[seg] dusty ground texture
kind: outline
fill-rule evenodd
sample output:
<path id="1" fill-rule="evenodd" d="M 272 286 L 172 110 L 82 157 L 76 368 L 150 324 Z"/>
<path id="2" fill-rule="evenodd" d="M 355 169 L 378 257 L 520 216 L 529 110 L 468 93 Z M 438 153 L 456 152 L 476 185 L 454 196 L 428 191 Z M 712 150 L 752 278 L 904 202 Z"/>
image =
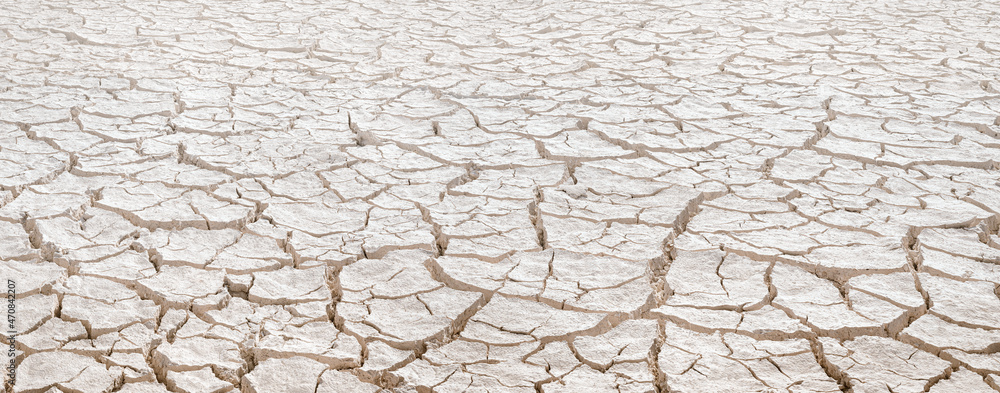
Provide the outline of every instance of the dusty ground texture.
<path id="1" fill-rule="evenodd" d="M 3 1 L 0 15 L 0 278 L 16 283 L 16 393 L 413 392 L 985 392 L 1000 388 L 1000 21 L 997 1 L 424 1 L 53 1 Z"/>

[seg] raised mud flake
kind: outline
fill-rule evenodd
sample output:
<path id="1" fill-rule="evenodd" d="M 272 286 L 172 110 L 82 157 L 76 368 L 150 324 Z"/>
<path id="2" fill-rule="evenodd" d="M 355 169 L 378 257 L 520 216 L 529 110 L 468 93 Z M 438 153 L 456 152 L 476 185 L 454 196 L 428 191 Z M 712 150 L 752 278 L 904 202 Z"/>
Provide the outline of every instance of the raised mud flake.
<path id="1" fill-rule="evenodd" d="M 286 245 L 291 248 L 296 259 L 300 260 L 299 267 L 305 267 L 321 265 L 326 266 L 341 267 L 363 258 L 363 238 L 354 233 L 337 233 L 324 236 L 314 236 L 300 231 L 290 231 Z"/>
<path id="2" fill-rule="evenodd" d="M 259 363 L 253 371 L 243 376 L 241 388 L 247 393 L 281 393 L 316 392 L 319 384 L 320 377 L 328 366 L 311 359 L 302 357 L 294 357 L 285 359 L 269 359 Z"/>
<path id="3" fill-rule="evenodd" d="M 52 290 L 53 286 L 66 278 L 68 274 L 67 269 L 51 263 L 46 263 L 42 261 L 33 260 L 24 262 L 18 261 L 2 261 L 5 263 L 0 264 L 0 279 L 8 280 L 12 280 L 16 282 L 17 297 L 20 298 L 40 294 L 48 294 Z"/>
<path id="4" fill-rule="evenodd" d="M 157 167 L 156 161 L 139 153 L 138 145 L 134 143 L 114 141 L 104 141 L 90 145 L 75 154 L 76 160 L 72 170 L 73 175 L 84 176 L 117 175 L 133 175 L 143 171 L 149 170 Z M 111 123 L 104 126 L 117 126 Z"/>
<path id="5" fill-rule="evenodd" d="M 171 266 L 162 266 L 158 274 L 137 282 L 137 290 L 145 298 L 153 299 L 158 304 L 166 307 L 186 309 L 196 300 L 205 298 L 219 293 L 224 290 L 224 274 L 220 271 L 208 271 L 186 266 L 175 267 Z"/>
<path id="6" fill-rule="evenodd" d="M 825 356 L 840 372 L 844 373 L 852 388 L 859 391 L 871 392 L 922 391 L 950 368 L 950 363 L 944 360 L 906 344 L 888 338 L 871 336 L 861 336 L 851 340 L 840 342 L 831 338 L 820 338 Z"/>
<path id="7" fill-rule="evenodd" d="M 652 354 L 654 344 L 658 338 L 659 328 L 658 321 L 643 319 L 625 321 L 606 333 L 596 336 L 580 336 L 575 338 L 572 343 L 576 351 L 584 361 L 600 370 L 607 370 L 618 364 L 627 363 L 645 363 Z"/>
<path id="8" fill-rule="evenodd" d="M 471 310 L 482 304 L 484 297 L 482 293 L 456 290 L 448 287 L 433 279 L 425 264 L 431 257 L 430 253 L 420 250 L 393 251 L 381 259 L 365 259 L 345 267 L 338 276 L 342 297 L 337 306 L 337 317 L 342 319 L 345 330 L 362 337 L 367 341 L 374 339 L 382 340 L 402 349 L 414 349 L 422 342 L 447 335 L 454 331 Z"/>
<path id="9" fill-rule="evenodd" d="M 121 367 L 123 371 L 125 383 L 148 382 L 156 382 L 156 376 L 154 371 L 147 362 L 145 354 L 141 353 L 124 353 L 116 352 L 109 355 L 101 356 L 101 361 L 105 364 L 112 366 Z"/>
<path id="10" fill-rule="evenodd" d="M 757 261 L 733 254 L 727 254 L 719 250 L 697 251 L 678 250 L 666 275 L 666 283 L 673 292 L 672 296 L 668 298 L 666 304 L 672 306 L 709 307 L 751 308 L 760 307 L 768 293 L 768 288 L 765 282 L 765 275 L 771 263 Z"/>
<path id="11" fill-rule="evenodd" d="M 336 369 L 359 367 L 362 361 L 362 347 L 356 338 L 343 333 L 331 322 L 310 322 L 298 327 L 291 325 L 286 325 L 282 330 L 274 331 L 267 331 L 265 336 L 261 337 L 253 350 L 255 359 L 259 362 L 271 358 L 290 358 L 295 356 L 308 358 L 318 361 Z"/>
<path id="12" fill-rule="evenodd" d="M 920 254 L 922 258 L 921 265 L 922 271 L 938 276 L 946 277 L 954 279 L 969 279 L 986 281 L 994 283 L 1000 283 L 1000 265 L 988 262 L 984 262 L 929 249 L 922 249 Z"/>
<path id="13" fill-rule="evenodd" d="M 256 271 L 275 270 L 285 266 L 292 266 L 293 257 L 279 247 L 276 239 L 249 233 L 245 233 L 240 236 L 238 241 L 222 250 L 206 268 L 212 270 L 223 270 L 230 274 L 248 274 Z"/>
<path id="14" fill-rule="evenodd" d="M 498 261 L 517 251 L 536 251 L 542 248 L 528 208 L 530 201 L 524 200 L 513 200 L 491 197 L 460 195 L 445 195 L 440 202 L 427 206 L 430 220 L 440 226 L 440 244 L 446 255 L 477 258 L 489 261 Z"/>
<path id="15" fill-rule="evenodd" d="M 249 292 L 249 301 L 257 303 L 282 305 L 318 301 L 328 301 L 331 297 L 331 292 L 326 282 L 326 268 L 318 267 L 307 269 L 298 269 L 287 266 L 278 270 L 266 272 L 258 272 L 253 274 L 254 279 Z"/>
<path id="16" fill-rule="evenodd" d="M 401 171 L 377 162 L 362 162 L 350 166 L 350 171 L 341 172 L 346 176 L 353 176 L 360 187 L 355 190 L 345 189 L 334 184 L 335 179 L 330 179 L 331 183 L 329 186 L 344 198 L 350 199 L 349 195 L 354 194 L 356 198 L 367 192 L 377 194 L 388 187 L 404 185 L 422 185 L 426 184 L 449 185 L 455 186 L 454 182 L 460 179 L 469 180 L 466 176 L 472 175 L 477 172 L 470 172 L 468 168 L 456 166 L 444 166 L 425 170 Z M 384 163 L 389 166 L 393 163 Z M 344 191 L 348 194 L 340 194 Z"/>
<path id="17" fill-rule="evenodd" d="M 315 237 L 321 237 L 333 234 L 357 231 L 364 229 L 368 218 L 368 212 L 371 208 L 370 205 L 358 202 L 346 203 L 336 203 L 326 201 L 321 202 L 295 203 L 271 203 L 264 211 L 262 216 L 269 219 L 276 225 L 303 232 Z"/>
<path id="18" fill-rule="evenodd" d="M 139 323 L 154 326 L 161 307 L 152 301 L 140 299 L 137 293 L 120 283 L 96 277 L 78 275 L 72 276 L 55 289 L 62 294 L 61 316 L 68 321 L 81 321 L 92 337 L 115 332 L 135 323 Z"/>
<path id="19" fill-rule="evenodd" d="M 588 124 L 588 129 L 610 140 L 617 145 L 633 150 L 655 151 L 659 152 L 690 151 L 709 148 L 732 138 L 728 136 L 705 132 L 699 129 L 681 131 L 674 123 L 658 121 L 642 120 L 640 121 L 615 124 L 593 121 Z"/>
<path id="20" fill-rule="evenodd" d="M 704 333 L 723 332 L 733 332 L 757 338 L 776 340 L 791 338 L 802 338 L 809 337 L 815 333 L 797 318 L 789 317 L 785 311 L 766 304 L 759 309 L 742 311 L 709 309 L 698 307 L 676 306 L 665 305 L 652 310 L 653 315 L 663 318 L 686 329 Z"/>
<path id="21" fill-rule="evenodd" d="M 637 155 L 635 151 L 628 150 L 602 139 L 596 135 L 587 131 L 580 130 L 562 132 L 550 138 L 540 139 L 540 142 L 548 153 L 549 158 L 564 160 L 576 160 L 581 161 L 633 156 Z"/>
<path id="22" fill-rule="evenodd" d="M 368 221 L 365 230 L 356 233 L 363 238 L 362 249 L 365 256 L 371 258 L 381 258 L 389 252 L 406 249 L 419 249 L 433 252 L 435 248 L 435 237 L 433 231 L 433 226 L 424 220 L 420 210 L 411 205 L 401 208 L 373 208 L 369 213 Z"/>
<path id="23" fill-rule="evenodd" d="M 12 391 L 17 393 L 40 392 L 53 387 L 69 391 L 88 393 L 108 393 L 118 384 L 122 377 L 121 370 L 110 369 L 90 357 L 62 351 L 36 353 L 27 357 L 18 365 L 17 383 Z"/>
<path id="24" fill-rule="evenodd" d="M 170 393 L 166 386 L 155 382 L 140 382 L 138 383 L 126 383 L 117 391 L 120 393 Z"/>
<path id="25" fill-rule="evenodd" d="M 633 198 L 610 196 L 603 196 L 589 193 L 583 185 L 562 185 L 554 188 L 549 187 L 542 190 L 542 202 L 538 204 L 539 211 L 543 214 L 560 218 L 573 217 L 596 221 L 614 221 L 626 223 L 637 223 L 639 214 L 642 208 L 628 202 L 633 202 Z"/>
<path id="26" fill-rule="evenodd" d="M 210 230 L 191 228 L 185 228 L 178 230 L 157 229 L 140 237 L 137 242 L 150 256 L 151 261 L 160 266 L 164 265 L 173 266 L 190 266 L 203 268 L 218 254 L 220 250 L 233 244 L 240 238 L 240 232 L 234 229 Z"/>
<path id="27" fill-rule="evenodd" d="M 928 392 L 932 393 L 959 392 L 972 393 L 992 393 L 996 391 L 984 380 L 983 376 L 963 368 L 951 373 L 947 379 L 941 380 L 934 384 Z"/>
<path id="28" fill-rule="evenodd" d="M 467 225 L 442 229 L 443 234 L 447 239 L 446 255 L 454 256 L 479 258 L 489 261 L 498 261 L 514 252 L 523 251 L 537 251 L 543 249 L 539 243 L 536 229 L 529 225 L 523 225 L 531 221 L 516 219 L 518 218 L 527 219 L 527 213 L 520 217 L 516 217 L 521 214 L 510 214 L 490 217 L 476 217 L 470 220 Z M 467 228 L 476 226 L 480 228 Z"/>
<path id="29" fill-rule="evenodd" d="M 702 198 L 702 192 L 683 186 L 671 186 L 649 196 L 620 195 L 616 194 L 603 195 L 592 192 L 586 183 L 564 184 L 554 188 L 543 188 L 542 202 L 537 206 L 543 217 L 550 216 L 561 218 L 578 218 L 592 221 L 619 222 L 625 224 L 641 224 L 677 228 L 692 214 L 692 206 Z"/>
<path id="30" fill-rule="evenodd" d="M 524 360 L 529 363 L 544 366 L 548 373 L 555 377 L 560 377 L 567 374 L 580 366 L 581 362 L 577 359 L 576 354 L 566 341 L 555 341 L 541 345 L 531 356 Z"/>
<path id="31" fill-rule="evenodd" d="M 970 353 L 983 353 L 993 346 L 1000 343 L 1000 330 L 961 326 L 947 321 L 932 314 L 926 314 L 913 322 L 900 333 L 900 340 L 911 344 L 928 352 L 936 352 L 941 350 L 950 351 L 962 351 Z"/>
<path id="32" fill-rule="evenodd" d="M 978 281 L 959 281 L 926 274 L 919 274 L 918 276 L 923 287 L 927 292 L 931 304 L 930 312 L 962 326 L 994 328 L 1000 326 L 1000 299 L 996 294 L 996 285 L 990 282 Z"/>
<path id="33" fill-rule="evenodd" d="M 273 330 L 278 330 L 287 325 L 299 326 L 305 323 L 327 319 L 325 312 L 320 315 L 305 315 L 295 312 L 294 306 L 260 305 L 238 297 L 225 300 L 225 306 L 207 307 L 193 312 L 174 309 L 167 311 L 161 319 L 159 333 L 175 338 L 194 337 L 220 338 L 243 344 L 247 339 L 259 339 L 265 326 Z"/>
<path id="34" fill-rule="evenodd" d="M 535 300 L 562 308 L 632 314 L 643 311 L 651 305 L 652 292 L 648 285 L 647 263 L 616 258 L 556 250 L 517 253 L 495 264 L 471 258 L 440 257 L 429 263 L 457 288 L 496 293 Z"/>
<path id="35" fill-rule="evenodd" d="M 521 167 L 519 162 L 517 169 L 493 169 L 478 171 L 475 178 L 470 181 L 450 189 L 449 194 L 454 195 L 483 196 L 495 198 L 533 200 L 536 188 L 556 185 L 568 179 L 567 165 L 563 164 L 554 164 L 542 166 L 527 166 Z"/>
<path id="36" fill-rule="evenodd" d="M 445 389 L 458 390 L 470 386 L 473 382 L 471 377 L 459 374 L 460 369 L 459 365 L 451 364 L 444 367 L 437 367 L 422 359 L 418 359 L 400 369 L 397 373 L 409 386 L 428 389 L 432 387 L 436 387 L 440 390 L 447 390 Z M 457 387 L 451 386 L 453 379 L 456 383 Z"/>
<path id="37" fill-rule="evenodd" d="M 504 344 L 509 345 L 539 341 L 547 342 L 556 339 L 564 339 L 587 333 L 595 333 L 606 328 L 609 323 L 607 315 L 602 313 L 590 313 L 558 309 L 541 303 L 500 295 L 494 295 L 489 303 L 472 316 L 461 335 L 469 339 L 494 344 Z"/>
<path id="38" fill-rule="evenodd" d="M 428 170 L 442 167 L 446 165 L 438 161 L 412 151 L 404 149 L 395 144 L 385 144 L 381 145 L 374 145 L 351 147 L 345 148 L 345 152 L 351 156 L 363 161 L 374 162 L 388 166 L 399 171 L 415 171 Z"/>
<path id="39" fill-rule="evenodd" d="M 634 159 L 626 159 L 591 161 L 585 162 L 576 167 L 573 177 L 576 181 L 576 185 L 584 187 L 591 192 L 602 195 L 619 195 L 637 197 L 654 195 L 663 190 L 676 186 L 676 183 L 665 182 L 656 180 L 657 175 L 672 169 L 670 166 L 664 165 L 649 158 L 642 157 Z"/>
<path id="40" fill-rule="evenodd" d="M 782 309 L 815 329 L 834 335 L 867 332 L 874 334 L 886 328 L 884 324 L 863 315 L 857 311 L 850 308 L 848 303 L 834 283 L 820 278 L 800 268 L 777 262 L 772 271 L 772 282 L 778 292 L 772 303 L 776 307 Z"/>
<path id="41" fill-rule="evenodd" d="M 435 387 L 441 391 L 453 391 L 465 389 L 504 390 L 517 392 L 530 391 L 535 384 L 547 380 L 552 377 L 540 363 L 522 360 L 538 346 L 533 343 L 526 343 L 514 346 L 492 345 L 460 339 L 430 350 L 421 358 L 393 373 L 411 385 L 418 387 Z M 573 359 L 575 365 L 580 364 Z"/>
<path id="42" fill-rule="evenodd" d="M 771 170 L 771 177 L 786 181 L 809 181 L 817 178 L 826 171 L 832 169 L 831 158 L 809 150 L 795 150 L 788 155 L 775 161 L 774 165 Z"/>
<path id="43" fill-rule="evenodd" d="M 42 219 L 60 216 L 67 216 L 73 218 L 80 218 L 85 208 L 92 205 L 92 199 L 102 188 L 122 183 L 121 177 L 115 176 L 100 176 L 80 177 L 67 172 L 63 172 L 50 182 L 27 187 L 14 200 L 0 206 L 0 219 L 14 223 L 19 223 L 24 219 Z"/>
<path id="44" fill-rule="evenodd" d="M 56 350 L 72 340 L 83 339 L 87 337 L 88 332 L 80 322 L 67 322 L 57 318 L 50 318 L 38 328 L 28 334 L 19 336 L 16 340 L 17 349 L 26 355 L 30 355 L 37 352 Z"/>
<path id="45" fill-rule="evenodd" d="M 28 260 L 40 258 L 38 250 L 32 248 L 29 236 L 22 225 L 16 223 L 4 221 L 0 221 L 0 258 L 7 260 Z"/>
<path id="46" fill-rule="evenodd" d="M 14 322 L 16 332 L 20 334 L 26 334 L 31 332 L 40 326 L 55 315 L 60 306 L 59 296 L 55 294 L 47 295 L 37 294 L 16 299 L 16 319 Z M 0 336 L 0 340 L 8 344 L 8 337 L 4 336 Z"/>
<path id="47" fill-rule="evenodd" d="M 90 263 L 82 263 L 76 266 L 76 274 L 87 276 L 98 277 L 114 281 L 127 285 L 133 285 L 138 280 L 149 278 L 157 273 L 154 265 L 150 262 L 145 253 L 141 254 L 133 251 L 126 251 L 120 254 L 106 258 L 98 262 Z"/>
<path id="48" fill-rule="evenodd" d="M 150 163 L 150 168 L 132 175 L 135 179 L 144 182 L 167 181 L 174 185 L 206 190 L 214 188 L 234 179 L 226 174 L 211 170 L 200 168 L 193 165 L 178 163 L 169 158 L 158 162 L 155 161 Z"/>
<path id="49" fill-rule="evenodd" d="M 171 371 L 176 372 L 195 371 L 209 366 L 214 374 L 229 383 L 237 384 L 248 368 L 237 344 L 226 340 L 195 337 L 175 340 L 173 343 L 164 343 L 158 346 L 152 353 L 152 364 L 161 378 L 165 378 L 167 373 Z"/>
<path id="50" fill-rule="evenodd" d="M 345 391 L 360 393 L 375 393 L 381 390 L 379 386 L 362 381 L 356 376 L 346 371 L 328 370 L 319 377 L 319 383 L 316 388 L 315 393 L 339 393 Z"/>
<path id="51" fill-rule="evenodd" d="M 0 143 L 5 147 L 0 153 L 0 189 L 20 191 L 24 187 L 51 179 L 69 167 L 69 155 L 52 147 L 41 141 L 32 140 L 20 130 L 5 130 L 0 131 Z"/>
<path id="52" fill-rule="evenodd" d="M 949 195 L 929 195 L 919 198 L 923 208 L 919 209 L 911 208 L 901 215 L 892 217 L 892 222 L 915 227 L 931 228 L 936 227 L 959 227 L 975 225 L 994 216 L 995 213 L 988 212 L 975 205 Z"/>
<path id="53" fill-rule="evenodd" d="M 556 164 L 557 162 L 543 157 L 538 153 L 535 142 L 525 139 L 502 139 L 491 137 L 498 140 L 493 140 L 467 145 L 458 145 L 444 141 L 424 146 L 421 149 L 438 158 L 459 165 L 479 165 L 485 167 L 508 167 L 512 166 L 539 167 Z"/>
<path id="54" fill-rule="evenodd" d="M 170 389 L 185 393 L 208 392 L 227 392 L 232 390 L 233 386 L 232 384 L 221 380 L 216 377 L 211 368 L 206 367 L 197 370 L 189 371 L 168 371 L 166 374 L 166 385 Z"/>
<path id="55" fill-rule="evenodd" d="M 550 247 L 563 249 L 574 252 L 601 255 L 608 255 L 626 259 L 639 260 L 649 260 L 663 257 L 664 253 L 662 245 L 675 235 L 674 229 L 640 224 L 633 225 L 616 222 L 607 223 L 595 222 L 573 218 L 564 219 L 552 217 L 544 217 L 542 223 L 547 242 Z"/>
<path id="56" fill-rule="evenodd" d="M 321 135 L 310 135 L 306 132 L 298 131 L 297 135 L 273 131 L 258 131 L 251 133 L 222 137 L 200 135 L 183 145 L 185 156 L 191 159 L 199 166 L 220 171 L 239 178 L 264 176 L 281 177 L 305 170 L 315 171 L 328 169 L 333 166 L 345 166 L 348 162 L 348 157 L 338 151 L 336 144 L 331 144 Z"/>
<path id="57" fill-rule="evenodd" d="M 751 213 L 738 212 L 708 206 L 703 208 L 688 224 L 687 228 L 696 233 L 726 233 L 751 234 L 757 231 L 786 229 L 806 224 L 808 220 L 792 212 L 784 211 L 775 212 Z M 781 240 L 780 238 L 771 240 Z"/>
<path id="58" fill-rule="evenodd" d="M 288 176 L 275 179 L 268 177 L 256 179 L 257 185 L 270 194 L 275 198 L 283 198 L 295 201 L 321 199 L 331 195 L 322 195 L 331 191 L 324 185 L 324 179 L 315 173 L 307 172 L 297 172 Z M 241 184 L 251 185 L 247 178 Z"/>
<path id="59" fill-rule="evenodd" d="M 104 189 L 101 194 L 101 198 L 95 202 L 96 205 L 117 213 L 130 220 L 135 225 L 151 229 L 163 228 L 169 229 L 190 227 L 204 229 L 236 228 L 247 223 L 254 213 L 254 207 L 223 201 L 201 190 L 189 190 L 182 188 L 169 187 L 161 183 L 127 183 L 120 186 Z"/>
<path id="60" fill-rule="evenodd" d="M 729 224 L 733 227 L 724 231 L 698 232 L 701 236 L 721 244 L 733 253 L 747 253 L 767 258 L 783 259 L 813 265 L 810 269 L 821 272 L 824 276 L 842 281 L 859 274 L 878 272 L 886 273 L 906 271 L 910 264 L 898 238 L 880 236 L 872 233 L 827 226 L 818 222 L 801 221 L 804 208 L 794 212 L 759 215 L 753 215 L 749 222 L 746 217 L 735 216 L 736 221 Z M 744 225 L 754 229 L 748 231 L 740 231 L 735 228 Z M 846 254 L 843 258 L 831 258 L 839 253 Z M 899 227 L 895 227 L 900 237 L 904 232 Z M 781 222 L 789 223 L 788 218 L 793 225 L 787 226 Z"/>
<path id="61" fill-rule="evenodd" d="M 848 298 L 851 302 L 854 310 L 865 316 L 889 325 L 889 330 L 893 332 L 898 331 L 909 317 L 915 316 L 926 310 L 925 300 L 917 287 L 917 283 L 912 273 L 891 273 L 889 274 L 875 274 L 856 276 L 847 281 L 845 288 L 848 292 Z"/>
<path id="62" fill-rule="evenodd" d="M 659 369 L 665 374 L 665 385 L 673 391 L 707 391 L 728 392 L 761 391 L 776 389 L 796 391 L 833 392 L 841 391 L 839 385 L 826 374 L 816 359 L 807 340 L 803 339 L 779 340 L 760 340 L 733 334 L 708 334 L 689 331 L 667 322 L 665 326 L 666 338 L 658 354 Z"/>
<path id="63" fill-rule="evenodd" d="M 166 332 L 174 342 L 184 339 L 195 338 L 200 338 L 219 339 L 229 341 L 233 343 L 242 344 L 256 332 L 250 329 L 246 329 L 247 326 L 234 326 L 223 323 L 216 323 L 213 319 L 206 316 L 209 321 L 204 320 L 193 312 L 187 311 L 185 320 L 182 325 L 177 328 L 172 328 Z"/>
<path id="64" fill-rule="evenodd" d="M 908 262 L 905 250 L 897 245 L 893 245 L 886 239 L 881 239 L 875 244 L 853 244 L 845 246 L 836 245 L 822 246 L 814 249 L 804 256 L 805 260 L 823 269 L 830 271 L 830 275 L 842 279 L 858 273 L 888 273 L 905 271 Z M 838 276 L 833 272 L 842 271 Z"/>
<path id="65" fill-rule="evenodd" d="M 145 357 L 155 347 L 162 341 L 162 337 L 158 336 L 150 326 L 152 322 L 134 323 L 118 330 L 99 335 L 92 333 L 93 339 L 83 339 L 72 341 L 63 346 L 63 350 L 77 353 L 98 358 L 115 352 L 125 354 L 139 354 Z"/>
<path id="66" fill-rule="evenodd" d="M 374 182 L 360 173 L 358 169 L 353 168 L 341 168 L 329 171 L 319 172 L 318 176 L 327 184 L 329 188 L 335 191 L 337 195 L 346 200 L 361 199 L 367 199 L 377 194 L 387 188 L 385 184 Z"/>
<path id="67" fill-rule="evenodd" d="M 981 240 L 981 236 L 986 234 L 966 229 L 941 229 L 933 228 L 922 231 L 919 237 L 921 247 L 928 249 L 946 253 L 954 256 L 967 258 L 979 261 L 996 263 L 1000 261 L 1000 248 L 992 246 Z"/>
<path id="68" fill-rule="evenodd" d="M 25 217 L 39 219 L 60 216 L 79 217 L 86 206 L 90 204 L 91 198 L 90 196 L 76 190 L 65 192 L 56 191 L 52 192 L 36 191 L 30 188 L 20 194 L 15 200 L 0 207 L 0 219 L 17 224 Z"/>
<path id="69" fill-rule="evenodd" d="M 412 350 L 402 350 L 395 348 L 384 342 L 380 341 L 373 341 L 366 344 L 367 356 L 365 359 L 364 364 L 360 369 L 361 375 L 368 375 L 372 380 L 385 375 L 389 372 L 394 371 L 416 359 L 416 352 Z"/>
<path id="70" fill-rule="evenodd" d="M 105 140 L 95 135 L 81 132 L 81 127 L 70 119 L 65 121 L 34 125 L 29 128 L 33 138 L 45 140 L 49 145 L 66 152 L 74 152 L 83 151 L 105 141 Z"/>
<path id="71" fill-rule="evenodd" d="M 653 383 L 654 377 L 647 372 L 648 376 L 644 381 L 637 382 L 619 373 L 603 373 L 588 367 L 579 367 L 555 381 L 543 384 L 541 390 L 548 393 L 567 393 L 583 391 L 617 393 L 624 392 L 651 393 L 656 391 Z"/>
<path id="72" fill-rule="evenodd" d="M 150 259 L 159 266 L 191 266 L 211 270 L 220 270 L 225 269 L 227 273 L 238 274 L 245 274 L 260 270 L 274 270 L 291 264 L 293 257 L 278 247 L 277 240 L 251 233 L 245 233 L 232 229 L 210 230 L 185 228 L 180 230 L 169 230 L 159 229 L 139 238 L 138 243 L 150 255 Z"/>
<path id="73" fill-rule="evenodd" d="M 65 216 L 35 221 L 32 236 L 34 242 L 42 245 L 43 254 L 62 266 L 68 267 L 72 264 L 84 262 L 95 262 L 119 254 L 128 248 L 133 237 L 138 235 L 139 229 L 117 214 L 99 208 L 87 208 L 78 220 Z"/>
<path id="74" fill-rule="evenodd" d="M 111 98 L 95 100 L 94 104 L 85 108 L 83 114 L 92 114 L 96 117 L 108 118 L 110 117 L 133 118 L 154 114 L 169 115 L 174 108 L 174 100 L 170 94 L 157 92 L 143 91 L 124 91 Z"/>

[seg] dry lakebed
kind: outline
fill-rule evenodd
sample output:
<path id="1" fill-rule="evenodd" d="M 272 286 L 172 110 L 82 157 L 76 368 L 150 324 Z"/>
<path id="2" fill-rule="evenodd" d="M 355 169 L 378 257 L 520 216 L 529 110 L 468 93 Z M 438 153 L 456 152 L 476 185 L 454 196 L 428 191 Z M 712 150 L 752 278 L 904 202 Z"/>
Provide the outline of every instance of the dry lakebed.
<path id="1" fill-rule="evenodd" d="M 762 392 L 975 393 L 1000 389 L 1000 1 L 701 0 L 268 0 L 0 0 L 0 282 L 7 287 L 0 337 L 3 393 L 714 393 Z"/>

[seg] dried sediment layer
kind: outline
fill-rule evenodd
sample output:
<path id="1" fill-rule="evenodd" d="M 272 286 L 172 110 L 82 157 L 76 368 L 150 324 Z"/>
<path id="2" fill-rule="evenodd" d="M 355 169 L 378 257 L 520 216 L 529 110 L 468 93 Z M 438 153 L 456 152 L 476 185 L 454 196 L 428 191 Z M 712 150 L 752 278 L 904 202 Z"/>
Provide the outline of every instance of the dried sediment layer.
<path id="1" fill-rule="evenodd" d="M 16 282 L 17 382 L 3 393 L 333 392 L 978 392 L 1000 390 L 1000 62 L 997 2 L 717 1 L 451 1 L 252 1 L 247 2 L 70 0 L 66 2 L 7 2 L 0 6 L 0 280 Z"/>

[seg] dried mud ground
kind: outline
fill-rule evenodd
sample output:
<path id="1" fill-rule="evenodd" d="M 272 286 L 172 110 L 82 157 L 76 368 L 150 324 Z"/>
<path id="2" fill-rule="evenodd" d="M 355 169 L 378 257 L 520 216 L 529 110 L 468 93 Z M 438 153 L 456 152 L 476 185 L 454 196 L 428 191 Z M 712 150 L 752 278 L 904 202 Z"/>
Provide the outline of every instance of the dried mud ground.
<path id="1" fill-rule="evenodd" d="M 0 2 L 0 279 L 14 287 L 13 336 L 6 325 L 2 348 L 15 347 L 16 378 L 8 393 L 657 392 L 991 392 L 1000 387 L 1000 5 L 997 1 L 400 1 L 10 0 Z"/>

